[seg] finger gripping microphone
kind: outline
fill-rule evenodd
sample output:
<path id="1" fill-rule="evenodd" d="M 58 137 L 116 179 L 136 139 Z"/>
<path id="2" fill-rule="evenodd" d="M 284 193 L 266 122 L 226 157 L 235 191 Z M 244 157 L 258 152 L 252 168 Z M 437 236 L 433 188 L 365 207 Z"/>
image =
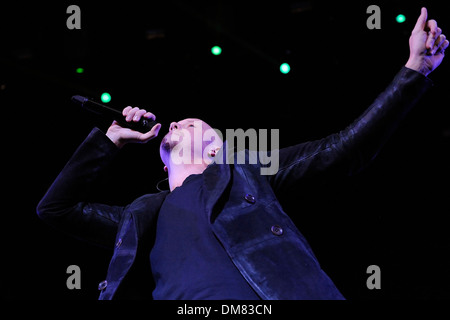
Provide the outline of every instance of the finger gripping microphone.
<path id="1" fill-rule="evenodd" d="M 98 103 L 80 95 L 76 95 L 72 97 L 72 101 L 79 105 L 83 108 L 87 110 L 110 120 L 116 120 L 121 127 L 127 128 L 144 133 L 150 131 L 157 121 L 150 119 L 141 118 L 139 122 L 127 122 L 121 112 L 115 109 L 102 104 Z"/>

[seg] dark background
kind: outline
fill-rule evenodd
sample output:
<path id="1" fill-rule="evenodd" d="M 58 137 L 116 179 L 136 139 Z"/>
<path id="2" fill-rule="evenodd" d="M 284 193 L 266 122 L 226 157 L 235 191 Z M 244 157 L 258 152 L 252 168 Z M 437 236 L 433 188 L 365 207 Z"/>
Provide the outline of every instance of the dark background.
<path id="1" fill-rule="evenodd" d="M 2 157 L 3 205 L 1 225 L 3 244 L 0 279 L 1 297 L 12 299 L 98 299 L 97 283 L 104 279 L 112 252 L 76 240 L 48 226 L 37 217 L 35 208 L 40 199 L 74 151 L 95 125 L 106 131 L 109 124 L 86 113 L 71 103 L 70 96 L 78 94 L 100 99 L 101 92 L 108 91 L 113 96 L 110 105 L 120 109 L 128 105 L 143 107 L 155 113 L 163 125 L 161 133 L 166 133 L 170 122 L 189 117 L 201 118 L 218 128 L 279 128 L 281 147 L 323 137 L 346 127 L 365 109 L 388 84 L 408 59 L 408 38 L 423 5 L 429 8 L 429 18 L 435 18 L 443 30 L 450 35 L 449 13 L 444 1 L 239 1 L 170 1 L 61 2 L 49 4 L 42 2 L 1 5 L 0 52 L 0 104 L 2 112 Z M 282 196 L 282 205 L 309 241 L 323 268 L 348 299 L 449 299 L 450 237 L 448 232 L 450 160 L 449 58 L 430 77 L 436 84 L 410 114 L 370 167 L 356 176 L 308 182 Z M 144 145 L 125 146 L 99 189 L 99 200 L 114 204 L 126 204 L 143 194 L 156 192 L 155 184 L 164 177 L 156 140 Z M 371 3 L 381 7 L 381 30 L 368 30 L 366 9 Z M 72 3 L 81 7 L 81 30 L 68 30 L 66 9 Z M 66 268 L 73 263 L 81 268 L 81 290 L 68 290 Z M 381 269 L 381 290 L 369 290 L 366 286 L 368 265 L 378 265 Z M 278 71 L 282 61 L 291 64 L 291 72 L 285 76 Z M 221 56 L 213 56 L 209 50 L 215 44 L 224 48 Z M 408 18 L 404 24 L 395 23 L 395 18 L 401 12 Z M 82 75 L 74 71 L 79 67 L 86 69 Z M 156 30 L 159 37 L 148 39 Z"/>

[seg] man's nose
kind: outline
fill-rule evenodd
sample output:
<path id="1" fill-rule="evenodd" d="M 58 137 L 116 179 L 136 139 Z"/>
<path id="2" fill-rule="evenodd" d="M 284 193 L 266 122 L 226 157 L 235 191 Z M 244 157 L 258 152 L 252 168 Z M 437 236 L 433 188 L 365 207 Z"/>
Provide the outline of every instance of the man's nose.
<path id="1" fill-rule="evenodd" d="M 179 129 L 179 124 L 177 122 L 173 122 L 170 124 L 169 131 L 171 131 L 175 129 Z"/>

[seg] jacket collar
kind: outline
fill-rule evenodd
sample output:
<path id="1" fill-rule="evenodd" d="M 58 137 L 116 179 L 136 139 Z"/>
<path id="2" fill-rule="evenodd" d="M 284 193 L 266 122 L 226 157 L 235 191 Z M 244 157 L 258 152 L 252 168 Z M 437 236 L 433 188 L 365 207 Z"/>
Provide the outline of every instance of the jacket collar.
<path id="1" fill-rule="evenodd" d="M 212 214 L 215 206 L 227 187 L 230 181 L 230 175 L 231 177 L 230 168 L 229 161 L 226 160 L 234 155 L 234 151 L 228 152 L 228 143 L 225 141 L 222 147 L 215 157 L 215 161 L 209 165 L 209 167 L 203 172 L 205 199 L 206 197 L 206 203 L 205 203 L 208 220 L 212 222 L 216 217 Z"/>
<path id="2" fill-rule="evenodd" d="M 169 190 L 157 193 L 144 196 L 147 201 L 141 201 L 131 212 L 135 225 L 137 233 L 138 239 L 145 235 L 149 228 L 156 224 L 155 223 L 159 213 L 159 211 L 166 197 L 169 193 Z M 151 205 L 148 205 L 150 201 Z"/>

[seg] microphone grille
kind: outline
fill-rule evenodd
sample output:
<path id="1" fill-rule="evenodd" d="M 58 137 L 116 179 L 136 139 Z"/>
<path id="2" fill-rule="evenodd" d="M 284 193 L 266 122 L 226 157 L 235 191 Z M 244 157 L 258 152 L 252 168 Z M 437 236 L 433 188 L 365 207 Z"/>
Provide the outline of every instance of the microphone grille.
<path id="1" fill-rule="evenodd" d="M 83 105 L 88 99 L 82 96 L 78 95 L 73 95 L 71 99 L 72 101 L 80 104 Z"/>

